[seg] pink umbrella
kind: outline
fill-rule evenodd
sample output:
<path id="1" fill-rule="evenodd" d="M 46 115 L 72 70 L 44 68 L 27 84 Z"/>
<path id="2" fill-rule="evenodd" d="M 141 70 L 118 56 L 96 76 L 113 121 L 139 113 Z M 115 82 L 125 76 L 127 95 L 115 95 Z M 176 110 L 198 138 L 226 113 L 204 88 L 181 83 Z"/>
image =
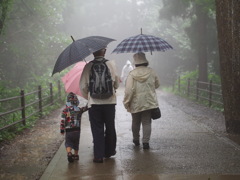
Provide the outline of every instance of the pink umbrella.
<path id="1" fill-rule="evenodd" d="M 81 61 L 79 62 L 66 74 L 61 78 L 63 83 L 64 83 L 65 91 L 68 93 L 72 92 L 78 95 L 82 96 L 82 95 L 79 88 L 79 83 L 80 79 L 83 69 L 86 64 L 86 63 L 87 62 Z"/>

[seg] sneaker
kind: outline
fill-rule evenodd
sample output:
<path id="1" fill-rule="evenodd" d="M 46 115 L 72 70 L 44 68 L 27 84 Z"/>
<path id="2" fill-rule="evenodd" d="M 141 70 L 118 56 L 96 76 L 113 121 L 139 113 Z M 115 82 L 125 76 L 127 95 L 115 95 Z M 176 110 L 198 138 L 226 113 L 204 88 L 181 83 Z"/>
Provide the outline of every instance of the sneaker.
<path id="1" fill-rule="evenodd" d="M 73 156 L 71 152 L 69 152 L 67 156 L 68 158 L 68 160 L 70 163 L 74 161 Z"/>
<path id="2" fill-rule="evenodd" d="M 94 158 L 93 161 L 95 163 L 103 163 L 103 158 Z"/>
<path id="3" fill-rule="evenodd" d="M 133 143 L 136 145 L 134 146 L 139 146 L 140 145 L 139 140 L 133 140 Z"/>
<path id="4" fill-rule="evenodd" d="M 149 149 L 150 147 L 149 148 L 149 143 L 143 143 L 143 149 Z"/>

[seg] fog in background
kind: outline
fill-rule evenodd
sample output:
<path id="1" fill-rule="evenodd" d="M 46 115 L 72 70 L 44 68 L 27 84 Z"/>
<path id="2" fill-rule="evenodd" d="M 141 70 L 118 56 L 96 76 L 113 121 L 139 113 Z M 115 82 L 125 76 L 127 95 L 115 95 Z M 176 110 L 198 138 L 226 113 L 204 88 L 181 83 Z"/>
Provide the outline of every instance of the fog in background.
<path id="1" fill-rule="evenodd" d="M 175 9 L 179 9 L 179 1 L 183 9 L 178 11 L 188 13 L 188 5 L 184 3 L 185 0 L 180 1 L 152 0 L 84 0 L 65 0 L 53 1 L 43 0 L 39 1 L 25 0 L 20 1 L 14 1 L 8 10 L 8 19 L 6 19 L 4 28 L 0 37 L 0 79 L 4 81 L 4 86 L 19 87 L 23 87 L 29 82 L 43 81 L 39 79 L 48 79 L 51 75 L 58 57 L 65 48 L 72 43 L 71 35 L 75 40 L 91 36 L 103 36 L 115 39 L 117 40 L 110 43 L 107 48 L 106 58 L 115 62 L 120 76 L 122 68 L 127 60 L 133 61 L 133 53 L 116 54 L 112 54 L 113 49 L 123 40 L 132 36 L 140 35 L 142 27 L 142 34 L 153 35 L 159 37 L 167 41 L 175 49 L 164 52 L 146 52 L 146 56 L 150 63 L 150 67 L 154 68 L 158 72 L 160 79 L 175 77 L 178 71 L 195 70 L 197 65 L 191 45 L 190 39 L 186 33 L 184 27 L 188 26 L 193 27 L 190 20 L 179 17 L 172 16 Z M 65 75 L 73 65 L 61 72 L 54 74 L 54 77 L 59 78 Z M 85 59 L 88 61 L 92 60 L 94 56 L 90 55 Z"/>
<path id="2" fill-rule="evenodd" d="M 161 20 L 159 16 L 159 11 L 162 6 L 161 0 L 152 0 L 148 1 L 134 0 L 92 0 L 88 1 L 80 0 L 68 0 L 67 8 L 65 10 L 63 16 L 65 24 L 60 28 L 70 37 L 72 35 L 75 40 L 89 36 L 103 36 L 115 39 L 117 40 L 110 43 L 107 48 L 106 59 L 113 60 L 116 62 L 119 73 L 120 73 L 123 66 L 128 59 L 132 62 L 133 53 L 117 54 L 111 54 L 113 50 L 123 39 L 140 34 L 140 30 L 142 27 L 143 34 L 148 34 L 157 36 L 162 38 L 169 42 L 172 46 L 171 37 L 166 37 L 163 32 L 170 27 L 169 22 L 163 23 L 167 20 Z M 169 52 L 153 52 L 153 56 L 149 53 L 146 53 L 147 58 L 150 62 L 150 66 L 155 68 L 159 71 L 164 69 L 164 64 L 167 63 Z M 92 60 L 94 56 L 90 55 L 86 60 Z M 158 61 L 153 63 L 151 63 L 154 58 Z M 162 69 L 158 64 L 162 64 Z M 170 50 L 172 54 L 174 52 Z M 156 68 L 156 62 L 158 65 Z"/>

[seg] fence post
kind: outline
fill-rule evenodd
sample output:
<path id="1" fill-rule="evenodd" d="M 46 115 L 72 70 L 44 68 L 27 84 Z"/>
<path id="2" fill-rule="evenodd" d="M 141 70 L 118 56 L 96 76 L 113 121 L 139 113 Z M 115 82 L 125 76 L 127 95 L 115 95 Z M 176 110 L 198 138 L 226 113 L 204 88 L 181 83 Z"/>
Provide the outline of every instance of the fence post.
<path id="1" fill-rule="evenodd" d="M 178 78 L 178 90 L 180 93 L 180 75 Z"/>
<path id="2" fill-rule="evenodd" d="M 52 83 L 49 84 L 50 88 L 50 101 L 53 106 L 53 94 Z"/>
<path id="3" fill-rule="evenodd" d="M 59 100 L 61 100 L 61 89 L 60 80 L 58 80 L 58 92 Z"/>
<path id="4" fill-rule="evenodd" d="M 196 85 L 196 100 L 198 100 L 199 96 L 199 78 L 197 78 Z"/>
<path id="5" fill-rule="evenodd" d="M 209 87 L 209 107 L 211 107 L 212 103 L 212 80 L 210 80 Z"/>
<path id="6" fill-rule="evenodd" d="M 190 78 L 188 78 L 188 83 L 187 92 L 187 96 L 189 96 L 190 84 Z"/>
<path id="7" fill-rule="evenodd" d="M 40 85 L 38 87 L 38 92 L 39 106 L 39 117 L 42 118 L 42 89 Z"/>
<path id="8" fill-rule="evenodd" d="M 22 120 L 24 127 L 26 125 L 26 121 L 25 108 L 25 101 L 24 90 L 21 90 L 20 94 L 21 98 L 21 102 L 22 116 Z"/>

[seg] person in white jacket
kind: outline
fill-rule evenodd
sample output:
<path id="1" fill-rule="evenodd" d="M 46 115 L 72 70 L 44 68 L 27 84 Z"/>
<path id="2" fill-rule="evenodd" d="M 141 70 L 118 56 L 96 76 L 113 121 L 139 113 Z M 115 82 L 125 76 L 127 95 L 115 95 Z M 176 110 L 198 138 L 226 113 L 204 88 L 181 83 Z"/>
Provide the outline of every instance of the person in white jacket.
<path id="1" fill-rule="evenodd" d="M 130 61 L 128 59 L 122 70 L 121 75 L 121 80 L 123 83 L 125 85 L 127 77 L 129 73 L 129 72 L 133 70 L 133 67 Z"/>
<path id="2" fill-rule="evenodd" d="M 156 89 L 160 86 L 159 79 L 156 73 L 152 68 L 148 67 L 149 64 L 144 53 L 140 52 L 133 55 L 134 63 L 136 68 L 130 72 L 126 81 L 125 93 L 123 103 L 128 112 L 130 112 L 132 116 L 132 126 L 133 142 L 136 146 L 140 145 L 139 139 L 141 134 L 139 134 L 141 125 L 142 125 L 143 133 L 142 141 L 143 145 L 143 149 L 149 149 L 149 142 L 151 134 L 151 109 L 158 107 L 158 102 L 156 93 L 155 89 Z"/>

